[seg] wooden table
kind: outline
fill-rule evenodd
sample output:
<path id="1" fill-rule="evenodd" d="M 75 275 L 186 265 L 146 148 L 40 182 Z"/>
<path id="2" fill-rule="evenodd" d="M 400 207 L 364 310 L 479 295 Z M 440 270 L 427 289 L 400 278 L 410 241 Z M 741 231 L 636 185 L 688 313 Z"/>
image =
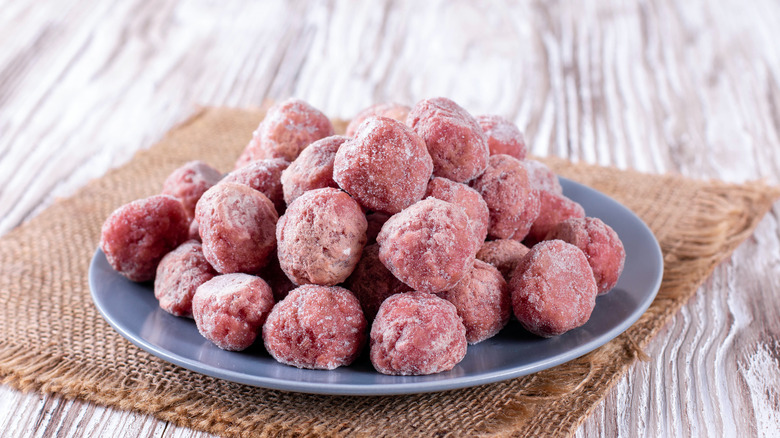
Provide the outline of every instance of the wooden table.
<path id="1" fill-rule="evenodd" d="M 740 181 L 761 178 L 780 183 L 780 3 L 771 0 L 673 1 L 493 2 L 445 1 L 363 2 L 115 0 L 111 1 L 0 0 L 0 232 L 5 232 L 106 171 L 129 160 L 136 150 L 146 148 L 199 105 L 256 106 L 266 99 L 300 96 L 333 117 L 349 117 L 365 106 L 382 101 L 412 102 L 437 95 L 449 96 L 474 113 L 498 113 L 514 121 L 524 130 L 533 155 L 552 155 L 656 173 L 677 172 L 692 177 Z M 646 350 L 653 360 L 636 364 L 578 431 L 578 436 L 693 436 L 773 435 L 780 427 L 780 203 L 776 205 L 757 230 L 715 273 Z M 0 428 L 5 436 L 203 436 L 144 415 L 0 386 Z"/>

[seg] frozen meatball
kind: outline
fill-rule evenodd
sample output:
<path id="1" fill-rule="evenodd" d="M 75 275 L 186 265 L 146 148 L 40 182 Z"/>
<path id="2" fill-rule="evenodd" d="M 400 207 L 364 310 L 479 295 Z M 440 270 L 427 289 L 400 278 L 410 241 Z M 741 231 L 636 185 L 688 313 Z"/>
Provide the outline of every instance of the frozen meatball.
<path id="1" fill-rule="evenodd" d="M 191 161 L 173 171 L 166 179 L 163 184 L 162 194 L 174 196 L 182 202 L 190 218 L 194 217 L 194 212 L 197 202 L 204 192 L 221 180 L 223 174 L 216 169 L 205 163 L 200 161 Z"/>
<path id="2" fill-rule="evenodd" d="M 509 279 L 518 262 L 527 254 L 530 249 L 518 241 L 511 239 L 501 239 L 497 240 L 484 242 L 476 255 L 476 258 L 492 265 L 498 269 L 505 279 Z"/>
<path id="3" fill-rule="evenodd" d="M 365 244 L 367 224 L 366 219 L 359 205 L 347 194 L 336 188 L 323 188 L 306 192 L 292 203 L 277 224 L 276 233 L 278 244 L 277 252 L 281 268 L 295 284 L 315 284 L 331 286 L 342 282 L 351 274 L 361 255 L 362 249 Z"/>
<path id="4" fill-rule="evenodd" d="M 368 222 L 367 235 L 367 244 L 371 244 L 376 242 L 376 238 L 384 224 L 391 216 L 385 213 L 377 212 L 371 212 L 366 214 L 367 224 Z"/>
<path id="5" fill-rule="evenodd" d="M 275 248 L 275 230 L 278 216 L 273 204 L 265 195 L 243 184 L 231 183 L 220 183 L 207 191 L 198 203 L 196 210 L 196 219 L 199 224 L 199 233 L 202 239 L 204 255 L 219 273 L 235 273 L 240 272 L 254 274 L 266 265 Z"/>
<path id="6" fill-rule="evenodd" d="M 525 141 L 522 133 L 515 124 L 500 116 L 496 115 L 479 115 L 477 120 L 487 137 L 490 155 L 505 154 L 521 160 L 525 159 L 527 152 Z"/>
<path id="7" fill-rule="evenodd" d="M 201 242 L 201 240 L 199 232 L 199 225 L 198 221 L 194 219 L 194 216 L 193 218 L 190 222 L 188 232 L 188 240 L 194 240 L 200 242 Z"/>
<path id="8" fill-rule="evenodd" d="M 471 227 L 463 209 L 451 203 L 432 198 L 427 198 L 391 217 L 384 225 L 377 238 L 380 247 L 379 256 L 381 261 L 396 277 L 415 290 L 432 293 L 443 291 L 454 287 L 471 269 L 479 246 L 475 244 Z"/>
<path id="9" fill-rule="evenodd" d="M 263 337 L 266 349 L 278 362 L 300 368 L 330 370 L 351 364 L 359 354 L 366 341 L 367 323 L 363 315 L 358 301 L 351 292 L 344 288 L 313 285 L 303 285 L 291 291 L 287 297 L 275 305 L 263 328 Z"/>
<path id="10" fill-rule="evenodd" d="M 547 236 L 547 239 L 560 239 L 576 246 L 584 252 L 592 269 L 597 285 L 599 295 L 604 294 L 614 288 L 623 270 L 625 259 L 625 250 L 621 240 L 614 230 L 598 218 L 588 217 L 584 218 L 571 218 L 563 221 L 555 226 Z"/>
<path id="11" fill-rule="evenodd" d="M 487 205 L 480 194 L 473 189 L 462 183 L 456 183 L 445 178 L 435 177 L 430 180 L 427 188 L 426 195 L 452 203 L 463 208 L 469 218 L 469 222 L 474 232 L 474 238 L 479 246 L 485 241 L 488 232 L 489 218 L 489 211 Z"/>
<path id="12" fill-rule="evenodd" d="M 314 189 L 329 187 L 339 187 L 333 179 L 333 168 L 336 152 L 347 137 L 341 136 L 331 136 L 315 142 L 308 146 L 288 168 L 281 174 L 281 182 L 285 201 L 288 205 L 305 192 Z"/>
<path id="13" fill-rule="evenodd" d="M 351 120 L 347 126 L 345 135 L 352 138 L 360 124 L 368 118 L 374 116 L 380 116 L 390 118 L 405 123 L 410 109 L 408 106 L 396 103 L 381 103 L 370 106 L 361 111 Z"/>
<path id="14" fill-rule="evenodd" d="M 223 182 L 230 182 L 246 185 L 264 194 L 274 205 L 279 215 L 284 212 L 286 205 L 284 200 L 281 179 L 282 172 L 291 164 L 287 161 L 280 158 L 275 159 L 265 159 L 254 161 L 244 166 L 229 173 L 224 177 Z"/>
<path id="15" fill-rule="evenodd" d="M 498 333 L 508 322 L 511 314 L 511 302 L 507 284 L 500 272 L 490 264 L 476 260 L 470 273 L 452 289 L 439 293 L 439 296 L 454 304 L 461 319 L 466 329 L 466 338 L 469 344 L 475 344 L 492 337 Z"/>
<path id="16" fill-rule="evenodd" d="M 587 322 L 595 305 L 597 286 L 590 266 L 584 253 L 575 246 L 559 240 L 548 240 L 535 245 L 519 263 L 509 283 L 514 314 L 523 326 L 530 332 L 543 337 L 556 336 L 583 325 Z"/>
<path id="17" fill-rule="evenodd" d="M 513 238 L 517 240 L 522 240 L 528 232 L 539 213 L 540 204 L 538 190 L 533 189 L 530 184 L 527 171 L 521 161 L 508 155 L 499 154 L 490 157 L 487 170 L 472 182 L 471 186 L 481 194 L 489 209 L 489 223 L 488 236 L 493 239 L 500 239 Z"/>
<path id="18" fill-rule="evenodd" d="M 450 99 L 440 97 L 421 101 L 412 108 L 407 119 L 407 124 L 413 128 L 423 139 L 433 160 L 433 174 L 458 182 L 467 182 L 480 175 L 486 169 L 489 152 L 487 138 L 476 119 L 465 110 Z"/>
<path id="19" fill-rule="evenodd" d="M 362 256 L 355 269 L 345 283 L 346 287 L 353 292 L 360 302 L 365 316 L 368 321 L 373 321 L 380 306 L 385 299 L 397 293 L 407 292 L 411 290 L 408 286 L 396 278 L 382 263 L 379 258 L 379 244 L 373 244 L 365 247 Z"/>
<path id="20" fill-rule="evenodd" d="M 143 199 L 134 201 L 117 209 L 107 218 L 102 227 L 100 246 L 111 266 L 118 272 L 132 281 L 141 282 L 153 279 L 159 262 L 169 252 L 176 248 L 187 239 L 189 222 L 186 210 L 179 200 L 169 195 L 156 195 Z"/>
<path id="21" fill-rule="evenodd" d="M 398 212 L 424 197 L 427 184 L 432 172 L 433 164 L 424 142 L 417 134 L 404 124 L 392 119 L 380 117 L 370 117 L 363 122 L 356 132 L 355 137 L 343 143 L 337 152 L 334 162 L 334 179 L 340 187 L 352 196 L 364 207 L 370 210 L 393 214 Z"/>
<path id="22" fill-rule="evenodd" d="M 241 273 L 216 276 L 198 287 L 192 301 L 193 317 L 200 334 L 223 350 L 242 351 L 253 344 L 274 304 L 272 293 L 268 285 L 259 277 Z"/>
<path id="23" fill-rule="evenodd" d="M 203 254 L 202 245 L 194 241 L 188 241 L 166 255 L 160 262 L 157 268 L 154 286 L 154 293 L 159 302 L 161 308 L 172 315 L 184 317 L 192 317 L 192 298 L 197 288 L 202 284 L 212 279 L 217 273 L 208 262 Z"/>
<path id="24" fill-rule="evenodd" d="M 412 292 L 390 296 L 381 306 L 371 328 L 370 339 L 370 359 L 376 370 L 383 374 L 398 375 L 426 375 L 450 370 L 464 358 L 467 349 L 466 330 L 453 304 L 435 295 L 421 292 Z"/>
<path id="25" fill-rule="evenodd" d="M 523 163 L 528 173 L 529 180 L 532 187 L 538 190 L 559 194 L 563 193 L 558 177 L 547 165 L 539 161 L 530 159 L 525 159 Z"/>
<path id="26" fill-rule="evenodd" d="M 291 163 L 310 143 L 334 134 L 334 129 L 329 119 L 321 112 L 304 101 L 295 99 L 290 99 L 272 106 L 267 112 L 265 118 L 258 127 L 239 161 L 244 162 L 270 158 L 283 158 Z"/>
<path id="27" fill-rule="evenodd" d="M 532 246 L 545 238 L 546 235 L 559 223 L 569 218 L 585 218 L 585 212 L 582 206 L 578 203 L 564 196 L 547 191 L 539 191 L 540 209 L 538 217 L 534 222 L 525 238 L 525 242 L 527 246 Z"/>

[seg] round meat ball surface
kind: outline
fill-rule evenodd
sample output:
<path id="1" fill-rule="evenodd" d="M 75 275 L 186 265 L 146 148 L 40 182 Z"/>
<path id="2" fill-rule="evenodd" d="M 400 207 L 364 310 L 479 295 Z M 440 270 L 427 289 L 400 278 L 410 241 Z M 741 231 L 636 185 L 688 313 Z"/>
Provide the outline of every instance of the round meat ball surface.
<path id="1" fill-rule="evenodd" d="M 527 149 L 524 138 L 522 133 L 516 125 L 503 117 L 496 115 L 481 115 L 476 117 L 478 122 L 487 136 L 490 155 L 503 154 L 509 155 L 520 160 L 526 159 Z"/>
<path id="2" fill-rule="evenodd" d="M 299 155 L 281 175 L 281 179 L 284 201 L 289 205 L 297 198 L 307 191 L 320 188 L 333 187 L 339 187 L 333 179 L 333 168 L 336 153 L 341 145 L 348 138 L 343 136 L 331 136 L 312 143 Z"/>
<path id="3" fill-rule="evenodd" d="M 203 254 L 202 245 L 195 241 L 188 241 L 166 255 L 158 265 L 154 285 L 154 293 L 161 308 L 172 315 L 192 318 L 192 298 L 196 290 L 200 285 L 213 278 L 217 273 L 208 262 Z"/>
<path id="4" fill-rule="evenodd" d="M 284 170 L 291 164 L 283 158 L 276 158 L 274 159 L 265 159 L 254 161 L 225 175 L 223 182 L 232 182 L 246 185 L 264 194 L 274 205 L 279 215 L 284 212 L 286 205 L 284 199 L 281 180 L 281 176 Z"/>
<path id="5" fill-rule="evenodd" d="M 194 217 L 194 213 L 197 202 L 205 191 L 220 181 L 223 175 L 218 170 L 207 164 L 201 161 L 190 161 L 172 172 L 166 179 L 163 184 L 162 194 L 174 196 L 182 202 L 190 218 Z"/>
<path id="6" fill-rule="evenodd" d="M 405 123 L 409 112 L 411 108 L 405 105 L 394 103 L 379 103 L 366 108 L 361 111 L 351 120 L 347 126 L 345 135 L 348 137 L 353 137 L 360 124 L 366 119 L 373 116 L 378 116 L 390 118 L 400 122 Z"/>
<path id="7" fill-rule="evenodd" d="M 489 210 L 482 196 L 475 190 L 464 184 L 454 182 L 445 178 L 435 177 L 430 180 L 427 188 L 426 195 L 452 203 L 463 208 L 469 218 L 469 222 L 474 232 L 474 238 L 479 246 L 486 240 L 489 224 Z"/>

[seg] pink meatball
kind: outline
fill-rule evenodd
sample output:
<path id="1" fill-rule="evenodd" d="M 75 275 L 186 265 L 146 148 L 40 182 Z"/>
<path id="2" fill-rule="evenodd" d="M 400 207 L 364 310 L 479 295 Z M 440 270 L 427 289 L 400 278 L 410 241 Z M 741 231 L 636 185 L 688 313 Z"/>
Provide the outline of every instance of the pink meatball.
<path id="1" fill-rule="evenodd" d="M 223 182 L 230 182 L 246 185 L 264 194 L 275 206 L 277 213 L 282 214 L 286 206 L 283 195 L 281 176 L 283 172 L 291 163 L 281 158 L 274 159 L 265 159 L 254 161 L 241 168 L 235 170 L 229 173 L 224 177 Z"/>
<path id="2" fill-rule="evenodd" d="M 513 238 L 520 241 L 527 234 L 538 215 L 540 206 L 538 191 L 532 188 L 529 181 L 527 172 L 521 161 L 507 155 L 501 154 L 490 156 L 487 170 L 470 184 L 475 190 L 481 194 L 488 207 L 490 214 L 490 221 L 488 236 L 494 239 L 500 239 Z"/>
<path id="3" fill-rule="evenodd" d="M 584 218 L 570 218 L 556 225 L 547 236 L 547 239 L 559 239 L 574 245 L 581 249 L 585 254 L 592 269 L 598 288 L 599 295 L 606 293 L 615 287 L 624 267 L 625 257 L 625 250 L 621 240 L 614 230 L 598 218 L 588 217 Z"/>
<path id="4" fill-rule="evenodd" d="M 505 154 L 521 160 L 525 159 L 527 152 L 525 141 L 522 133 L 515 124 L 500 116 L 496 115 L 481 115 L 476 117 L 479 124 L 487 136 L 490 155 Z"/>
<path id="5" fill-rule="evenodd" d="M 353 292 L 360 302 L 365 316 L 368 321 L 373 321 L 380 306 L 385 299 L 397 293 L 408 292 L 410 288 L 394 276 L 384 265 L 379 258 L 379 244 L 373 244 L 365 247 L 361 258 L 350 277 L 346 280 L 345 285 L 349 290 Z"/>
<path id="6" fill-rule="evenodd" d="M 315 142 L 305 149 L 287 169 L 281 174 L 281 182 L 285 201 L 288 205 L 305 192 L 314 189 L 329 187 L 339 187 L 333 179 L 333 166 L 336 153 L 341 145 L 348 138 L 343 136 L 331 136 Z"/>
<path id="7" fill-rule="evenodd" d="M 558 194 L 562 194 L 563 192 L 557 176 L 550 168 L 543 163 L 537 160 L 525 159 L 523 163 L 528 173 L 529 180 L 533 188 L 542 191 L 547 191 Z"/>
<path id="8" fill-rule="evenodd" d="M 394 214 L 424 197 L 427 184 L 432 172 L 433 164 L 423 141 L 415 132 L 402 123 L 392 119 L 380 117 L 371 117 L 364 121 L 357 130 L 355 137 L 343 143 L 337 152 L 334 162 L 334 179 L 338 185 L 352 196 L 364 207 L 370 210 Z"/>
<path id="9" fill-rule="evenodd" d="M 419 292 L 392 295 L 382 304 L 371 328 L 370 337 L 370 359 L 376 370 L 383 374 L 398 375 L 426 375 L 450 370 L 464 358 L 467 349 L 466 330 L 453 304 L 432 294 Z"/>
<path id="10" fill-rule="evenodd" d="M 507 284 L 500 272 L 490 264 L 476 260 L 470 273 L 452 289 L 436 294 L 454 304 L 461 319 L 466 329 L 466 338 L 469 344 L 475 344 L 492 337 L 498 333 L 508 322 L 511 314 L 511 302 Z"/>
<path id="11" fill-rule="evenodd" d="M 118 272 L 132 281 L 141 282 L 154 279 L 158 263 L 169 252 L 176 248 L 187 239 L 189 222 L 186 210 L 179 200 L 169 195 L 157 195 L 129 203 L 112 212 L 102 226 L 100 246 L 111 266 Z"/>
<path id="12" fill-rule="evenodd" d="M 578 203 L 564 196 L 547 191 L 539 191 L 540 207 L 539 215 L 534 222 L 525 238 L 525 242 L 527 246 L 532 246 L 545 238 L 546 235 L 559 223 L 569 218 L 585 218 L 585 212 L 582 206 Z"/>
<path id="13" fill-rule="evenodd" d="M 334 129 L 329 119 L 321 112 L 304 101 L 295 99 L 290 99 L 274 105 L 267 112 L 265 118 L 260 124 L 239 161 L 246 162 L 270 158 L 283 158 L 289 162 L 293 161 L 307 146 L 317 140 L 333 135 Z"/>
<path id="14" fill-rule="evenodd" d="M 281 268 L 295 284 L 315 284 L 331 286 L 342 282 L 350 275 L 361 256 L 362 249 L 365 244 L 367 223 L 361 208 L 349 195 L 338 189 L 332 188 L 323 188 L 306 192 L 292 203 L 277 224 L 276 233 L 278 244 L 278 256 Z"/>
<path id="15" fill-rule="evenodd" d="M 529 251 L 530 249 L 518 241 L 511 239 L 501 239 L 497 240 L 484 242 L 476 255 L 476 258 L 492 265 L 499 270 L 505 279 L 509 279 L 517 264 Z"/>
<path id="16" fill-rule="evenodd" d="M 188 230 L 188 240 L 194 240 L 196 241 L 201 242 L 201 238 L 199 232 L 199 224 L 197 220 L 196 221 L 194 217 L 193 218 L 190 222 Z"/>
<path id="17" fill-rule="evenodd" d="M 216 276 L 198 287 L 192 301 L 193 317 L 200 334 L 223 350 L 240 351 L 252 345 L 274 304 L 273 297 L 270 288 L 261 278 L 241 273 Z"/>
<path id="18" fill-rule="evenodd" d="M 559 240 L 551 240 L 538 243 L 519 263 L 509 283 L 514 313 L 517 318 L 528 331 L 543 337 L 556 336 L 583 325 L 587 322 L 595 305 L 597 286 L 590 266 L 584 253 L 575 246 Z"/>
<path id="19" fill-rule="evenodd" d="M 377 238 L 380 249 L 379 256 L 381 261 L 395 276 L 415 290 L 432 293 L 443 291 L 454 287 L 472 268 L 476 253 L 479 247 L 475 243 L 468 217 L 462 209 L 451 203 L 432 198 L 427 198 L 391 217 L 384 225 Z"/>
<path id="20" fill-rule="evenodd" d="M 157 268 L 154 286 L 154 293 L 159 302 L 161 308 L 172 315 L 184 317 L 192 317 L 192 298 L 197 288 L 202 284 L 212 279 L 217 273 L 208 262 L 203 254 L 202 245 L 194 241 L 188 241 L 166 255 L 160 262 Z"/>
<path id="21" fill-rule="evenodd" d="M 469 218 L 469 222 L 473 230 L 475 239 L 478 245 L 481 245 L 485 240 L 487 236 L 489 223 L 489 211 L 487 205 L 480 194 L 473 189 L 462 183 L 456 183 L 445 178 L 435 177 L 430 180 L 427 188 L 426 195 L 455 204 L 463 208 Z"/>
<path id="22" fill-rule="evenodd" d="M 360 124 L 369 117 L 376 116 L 391 118 L 400 122 L 405 123 L 410 109 L 408 106 L 396 103 L 381 103 L 370 106 L 361 111 L 351 120 L 347 126 L 345 135 L 352 138 Z"/>
<path id="23" fill-rule="evenodd" d="M 220 183 L 210 189 L 203 195 L 196 208 L 196 219 L 199 224 L 199 233 L 202 239 L 204 255 L 219 273 L 235 273 L 240 272 L 254 274 L 266 265 L 275 248 L 275 230 L 278 216 L 272 202 L 263 194 L 243 184 L 231 183 Z"/>
<path id="24" fill-rule="evenodd" d="M 438 97 L 418 102 L 410 112 L 406 123 L 413 128 L 423 139 L 433 160 L 433 175 L 450 179 L 457 182 L 467 182 L 480 175 L 486 169 L 489 152 L 487 138 L 476 119 L 465 110 L 450 99 Z"/>
<path id="25" fill-rule="evenodd" d="M 313 285 L 303 285 L 291 291 L 287 297 L 275 305 L 263 328 L 263 337 L 266 349 L 279 362 L 301 368 L 330 370 L 351 364 L 359 355 L 366 340 L 367 323 L 363 315 L 358 301 L 351 292 L 344 288 Z"/>
<path id="26" fill-rule="evenodd" d="M 162 194 L 174 196 L 182 202 L 190 218 L 194 217 L 194 212 L 197 202 L 205 191 L 220 181 L 222 177 L 222 173 L 205 163 L 200 161 L 190 161 L 172 172 L 166 179 L 163 184 Z"/>

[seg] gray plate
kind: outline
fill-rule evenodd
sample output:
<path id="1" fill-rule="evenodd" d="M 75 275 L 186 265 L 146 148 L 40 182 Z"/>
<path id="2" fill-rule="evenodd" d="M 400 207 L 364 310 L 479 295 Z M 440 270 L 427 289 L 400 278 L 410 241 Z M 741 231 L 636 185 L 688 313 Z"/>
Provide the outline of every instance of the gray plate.
<path id="1" fill-rule="evenodd" d="M 420 393 L 468 387 L 504 380 L 540 371 L 582 356 L 611 340 L 632 325 L 650 305 L 659 289 L 663 270 L 662 254 L 653 234 L 637 216 L 616 201 L 586 186 L 561 178 L 564 194 L 582 205 L 588 216 L 600 218 L 614 229 L 622 239 L 626 250 L 626 259 L 624 271 L 616 287 L 608 294 L 598 297 L 595 309 L 588 323 L 561 336 L 545 339 L 529 334 L 514 320 L 496 337 L 469 347 L 466 357 L 452 371 L 426 376 L 387 376 L 375 372 L 365 353 L 351 366 L 329 371 L 299 369 L 278 363 L 264 350 L 261 341 L 245 352 L 230 352 L 221 350 L 200 336 L 193 320 L 175 317 L 159 309 L 150 284 L 133 283 L 115 272 L 107 262 L 104 254 L 98 249 L 90 265 L 89 281 L 94 303 L 109 324 L 132 343 L 156 356 L 191 370 L 226 380 L 267 388 L 317 394 L 375 395 Z"/>

